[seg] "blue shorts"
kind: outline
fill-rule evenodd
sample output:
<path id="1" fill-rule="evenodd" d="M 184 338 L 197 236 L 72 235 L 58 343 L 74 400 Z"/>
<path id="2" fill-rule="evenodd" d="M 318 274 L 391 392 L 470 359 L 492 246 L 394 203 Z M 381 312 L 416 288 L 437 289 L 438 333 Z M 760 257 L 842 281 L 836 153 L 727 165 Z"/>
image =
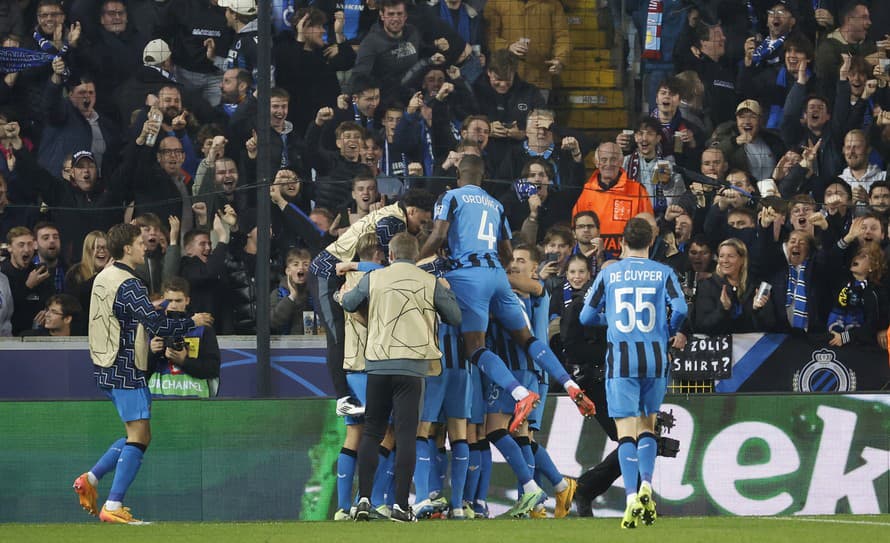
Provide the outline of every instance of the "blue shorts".
<path id="1" fill-rule="evenodd" d="M 425 386 L 422 411 L 420 420 L 426 422 L 440 422 L 440 414 L 444 414 L 444 418 L 465 419 L 470 419 L 470 407 L 472 388 L 469 371 L 465 369 L 455 368 L 443 368 L 441 375 L 425 378 Z"/>
<path id="2" fill-rule="evenodd" d="M 605 383 L 606 395 L 608 406 L 609 416 L 616 419 L 631 417 L 647 416 L 659 411 L 665 396 L 668 382 L 668 378 L 608 378 Z"/>
<path id="3" fill-rule="evenodd" d="M 123 389 L 99 387 L 113 403 L 117 410 L 122 421 L 126 423 L 137 420 L 150 420 L 151 416 L 150 412 L 152 400 L 149 388 L 145 387 L 133 389 Z"/>
<path id="4" fill-rule="evenodd" d="M 351 392 L 351 396 L 357 399 L 362 405 L 366 405 L 367 374 L 363 372 L 346 372 L 346 376 L 347 384 Z M 363 424 L 364 420 L 364 416 L 355 417 L 346 415 L 345 422 L 347 426 Z"/>
<path id="5" fill-rule="evenodd" d="M 539 431 L 541 428 L 542 421 L 546 399 L 549 389 L 549 383 L 541 383 L 539 378 L 537 385 L 537 389 L 536 391 L 540 396 L 540 402 L 536 408 L 531 413 L 528 418 L 530 430 Z"/>
<path id="6" fill-rule="evenodd" d="M 483 380 L 485 388 L 486 413 L 494 413 L 513 414 L 516 402 L 509 391 L 502 389 L 498 384 L 483 375 Z M 537 376 L 534 372 L 525 370 L 512 371 L 519 384 L 532 391 L 537 390 Z"/>
<path id="7" fill-rule="evenodd" d="M 519 300 L 511 288 L 505 272 L 499 268 L 471 267 L 473 268 L 460 268 L 446 273 L 446 278 L 455 294 L 462 316 L 461 332 L 487 332 L 490 314 L 496 315 L 499 322 L 508 332 L 530 327 Z"/>
<path id="8" fill-rule="evenodd" d="M 482 371 L 474 364 L 470 364 L 469 370 L 471 383 L 471 396 L 470 417 L 469 422 L 472 424 L 483 424 L 486 410 L 485 407 L 485 400 L 484 389 L 482 379 Z"/>

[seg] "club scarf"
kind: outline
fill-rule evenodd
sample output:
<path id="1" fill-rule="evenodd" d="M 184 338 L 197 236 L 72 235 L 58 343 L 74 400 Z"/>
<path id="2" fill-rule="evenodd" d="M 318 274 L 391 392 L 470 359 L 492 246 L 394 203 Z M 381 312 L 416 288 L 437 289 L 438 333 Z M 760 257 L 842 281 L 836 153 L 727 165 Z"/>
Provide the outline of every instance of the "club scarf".
<path id="1" fill-rule="evenodd" d="M 36 28 L 33 34 L 33 38 L 40 48 L 45 52 L 63 56 L 68 52 L 69 46 L 67 40 L 63 40 L 63 44 L 61 49 L 57 49 L 52 42 L 52 40 L 47 38 L 40 32 L 39 28 Z"/>
<path id="2" fill-rule="evenodd" d="M 807 287 L 805 278 L 807 263 L 807 260 L 797 267 L 789 266 L 787 287 L 786 292 L 786 307 L 792 308 L 792 327 L 804 330 L 808 329 Z"/>
<path id="3" fill-rule="evenodd" d="M 0 47 L 0 72 L 7 74 L 12 73 L 16 73 L 26 69 L 50 64 L 57 54 L 14 47 Z"/>
<path id="4" fill-rule="evenodd" d="M 642 55 L 643 59 L 654 60 L 662 60 L 661 45 L 661 40 L 663 20 L 663 0 L 649 0 L 647 12 L 646 28 L 644 48 Z"/>
<path id="5" fill-rule="evenodd" d="M 560 187 L 560 174 L 557 161 L 551 159 L 555 149 L 555 144 L 551 143 L 543 152 L 539 153 L 529 148 L 527 139 L 522 144 L 524 150 L 529 157 L 539 157 L 549 162 L 554 169 L 556 179 L 552 180 L 555 187 Z"/>
<path id="6" fill-rule="evenodd" d="M 753 56 L 753 66 L 760 66 L 762 62 L 766 61 L 767 64 L 774 64 L 780 61 L 782 59 L 776 53 L 783 45 L 787 37 L 787 33 L 774 40 L 767 37 L 756 47 Z"/>

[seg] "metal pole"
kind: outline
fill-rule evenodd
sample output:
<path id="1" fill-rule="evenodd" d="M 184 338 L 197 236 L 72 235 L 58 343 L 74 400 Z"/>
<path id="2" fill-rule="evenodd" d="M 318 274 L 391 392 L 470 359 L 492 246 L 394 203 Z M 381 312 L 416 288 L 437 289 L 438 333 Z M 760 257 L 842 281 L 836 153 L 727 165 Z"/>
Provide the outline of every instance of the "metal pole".
<path id="1" fill-rule="evenodd" d="M 257 252 L 255 277 L 256 283 L 256 327 L 257 393 L 258 397 L 268 397 L 272 395 L 271 378 L 270 317 L 270 302 L 268 291 L 270 276 L 270 208 L 269 185 L 273 179 L 270 152 L 270 135 L 271 118 L 270 114 L 271 62 L 271 0 L 258 0 L 257 86 L 258 90 L 257 127 L 257 209 Z"/>

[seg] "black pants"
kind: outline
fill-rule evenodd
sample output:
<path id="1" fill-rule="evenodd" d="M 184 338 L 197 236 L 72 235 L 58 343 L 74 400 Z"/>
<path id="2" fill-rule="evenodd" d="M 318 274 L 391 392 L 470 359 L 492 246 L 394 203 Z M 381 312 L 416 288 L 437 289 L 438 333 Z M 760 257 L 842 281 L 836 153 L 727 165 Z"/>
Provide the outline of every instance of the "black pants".
<path id="1" fill-rule="evenodd" d="M 327 278 L 310 275 L 310 282 L 317 313 L 326 330 L 326 363 L 337 398 L 351 395 L 347 384 L 343 366 L 344 354 L 345 318 L 343 308 L 333 300 L 333 293 L 339 290 L 343 282 L 341 278 L 334 276 Z"/>
<path id="2" fill-rule="evenodd" d="M 578 479 L 578 494 L 586 499 L 592 500 L 607 491 L 621 474 L 617 448 L 598 464 L 583 474 Z M 608 405 L 605 390 L 605 381 L 601 379 L 596 380 L 592 379 L 579 382 L 596 406 L 597 412 L 595 416 L 599 424 L 610 439 L 617 442 L 618 438 L 616 423 L 608 414 Z"/>
<path id="3" fill-rule="evenodd" d="M 416 435 L 424 384 L 423 378 L 403 375 L 368 374 L 366 397 L 365 422 L 358 457 L 359 479 L 359 496 L 370 498 L 372 490 L 374 476 L 378 465 L 378 448 L 384 436 L 391 413 L 393 421 L 395 434 L 396 455 L 394 468 L 395 474 L 395 503 L 407 511 L 410 488 L 415 469 Z"/>

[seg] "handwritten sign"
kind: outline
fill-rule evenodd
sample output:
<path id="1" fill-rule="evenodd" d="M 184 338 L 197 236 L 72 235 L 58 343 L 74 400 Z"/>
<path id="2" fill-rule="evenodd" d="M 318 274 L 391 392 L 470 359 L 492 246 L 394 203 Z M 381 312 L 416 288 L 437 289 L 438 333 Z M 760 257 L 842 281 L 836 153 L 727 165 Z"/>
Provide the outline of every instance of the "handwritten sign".
<path id="1" fill-rule="evenodd" d="M 732 335 L 717 335 L 715 336 L 694 336 L 689 339 L 683 351 L 672 359 L 672 378 L 686 380 L 729 379 L 732 374 Z"/>

